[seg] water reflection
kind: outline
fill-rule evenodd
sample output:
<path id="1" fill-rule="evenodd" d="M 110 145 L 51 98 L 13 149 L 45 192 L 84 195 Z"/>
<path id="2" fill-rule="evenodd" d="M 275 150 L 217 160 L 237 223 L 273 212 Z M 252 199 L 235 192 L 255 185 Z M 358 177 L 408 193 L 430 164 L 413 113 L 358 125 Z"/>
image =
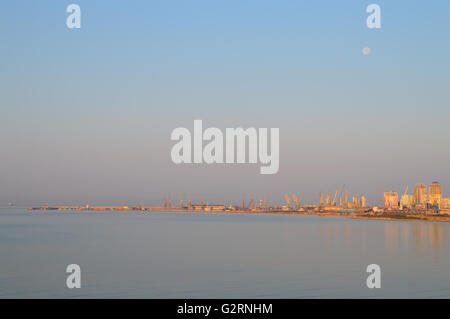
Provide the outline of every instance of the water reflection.
<path id="1" fill-rule="evenodd" d="M 325 223 L 319 225 L 319 234 L 322 242 L 329 251 L 336 249 L 346 248 L 354 251 L 358 250 L 363 251 L 382 248 L 384 240 L 384 250 L 390 255 L 406 254 L 411 252 L 421 256 L 430 256 L 436 261 L 441 261 L 445 250 L 442 242 L 450 240 L 450 231 L 449 224 L 394 221 L 378 221 L 376 222 L 340 223 Z"/>
<path id="2" fill-rule="evenodd" d="M 348 249 L 354 249 L 357 247 L 363 250 L 368 249 L 368 245 L 367 244 L 369 239 L 368 237 L 369 233 L 367 227 L 367 225 L 362 223 L 358 224 L 348 223 L 343 224 L 337 223 L 326 223 L 318 225 L 319 229 L 319 233 L 322 243 L 326 244 L 329 251 L 338 247 L 345 247 Z"/>
<path id="3" fill-rule="evenodd" d="M 443 225 L 440 223 L 413 223 L 391 222 L 387 222 L 384 227 L 385 239 L 385 245 L 388 251 L 392 253 L 397 253 L 401 249 L 408 249 L 412 245 L 417 253 L 423 254 L 430 251 L 433 257 L 439 259 L 442 254 L 443 230 Z"/>

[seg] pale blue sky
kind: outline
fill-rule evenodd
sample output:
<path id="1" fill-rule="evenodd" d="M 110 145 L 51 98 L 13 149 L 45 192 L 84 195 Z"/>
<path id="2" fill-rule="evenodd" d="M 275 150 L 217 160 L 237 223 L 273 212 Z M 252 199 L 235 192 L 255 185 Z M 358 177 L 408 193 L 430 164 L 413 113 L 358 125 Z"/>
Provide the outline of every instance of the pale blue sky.
<path id="1" fill-rule="evenodd" d="M 351 193 L 367 194 L 370 203 L 381 202 L 383 190 L 391 189 L 402 192 L 407 184 L 412 188 L 416 182 L 442 181 L 446 195 L 450 197 L 450 124 L 450 40 L 450 1 L 185 1 L 32 1 L 5 0 L 0 3 L 0 53 L 0 97 L 0 206 L 12 201 L 22 205 L 77 203 L 106 204 L 158 204 L 169 190 L 175 198 L 181 193 L 222 201 L 229 198 L 238 203 L 244 197 L 261 198 L 265 192 L 273 202 L 282 202 L 284 192 L 295 192 L 310 201 L 317 200 L 318 192 L 333 192 L 345 183 Z M 205 127 L 280 127 L 280 169 L 277 175 L 259 175 L 259 165 L 207 166 L 174 165 L 170 159 L 170 132 L 178 126 L 192 128 L 194 119 L 202 119 Z M 378 3 L 382 10 L 382 29 L 370 31 L 365 25 L 366 5 Z M 82 29 L 67 30 L 65 7 L 71 3 L 80 4 L 82 12 Z M 370 56 L 362 56 L 361 51 L 366 45 L 372 49 Z"/>

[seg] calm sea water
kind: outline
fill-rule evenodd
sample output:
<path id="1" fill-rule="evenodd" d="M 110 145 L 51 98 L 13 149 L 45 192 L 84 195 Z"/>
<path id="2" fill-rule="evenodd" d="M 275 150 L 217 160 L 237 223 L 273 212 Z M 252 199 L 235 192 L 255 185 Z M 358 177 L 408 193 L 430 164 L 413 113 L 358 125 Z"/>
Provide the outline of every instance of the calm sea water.
<path id="1" fill-rule="evenodd" d="M 450 223 L 432 223 L 404 221 L 355 220 L 344 218 L 263 214 L 96 212 L 30 212 L 23 209 L 0 209 L 0 298 L 256 298 L 450 298 Z M 81 266 L 81 289 L 67 289 L 66 284 L 66 266 L 73 263 Z M 381 289 L 366 288 L 366 266 L 373 263 L 381 265 Z"/>

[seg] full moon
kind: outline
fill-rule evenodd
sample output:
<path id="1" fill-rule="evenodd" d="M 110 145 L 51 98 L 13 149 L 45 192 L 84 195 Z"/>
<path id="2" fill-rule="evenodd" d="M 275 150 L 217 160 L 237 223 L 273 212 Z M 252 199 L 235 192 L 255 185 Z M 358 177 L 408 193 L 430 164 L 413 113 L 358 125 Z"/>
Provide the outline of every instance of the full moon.
<path id="1" fill-rule="evenodd" d="M 362 54 L 365 55 L 369 55 L 371 53 L 371 49 L 368 47 L 364 47 L 362 50 Z"/>

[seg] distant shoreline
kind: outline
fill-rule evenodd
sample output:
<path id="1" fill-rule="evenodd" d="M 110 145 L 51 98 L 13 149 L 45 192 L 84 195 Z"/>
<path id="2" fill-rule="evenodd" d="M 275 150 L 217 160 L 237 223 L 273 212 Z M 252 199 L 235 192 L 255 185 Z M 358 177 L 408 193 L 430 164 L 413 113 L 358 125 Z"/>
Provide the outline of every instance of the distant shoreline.
<path id="1" fill-rule="evenodd" d="M 371 212 L 350 212 L 328 211 L 319 211 L 311 209 L 300 211 L 293 210 L 289 211 L 283 210 L 265 210 L 261 209 L 251 210 L 198 210 L 183 208 L 170 208 L 157 206 L 141 207 L 72 207 L 65 206 L 59 207 L 49 207 L 36 207 L 28 208 L 28 210 L 35 211 L 73 211 L 96 212 L 101 211 L 144 212 L 183 212 L 188 213 L 192 212 L 199 213 L 224 213 L 237 214 L 241 213 L 248 214 L 272 214 L 295 215 L 313 215 L 321 217 L 343 217 L 355 219 L 382 220 L 409 221 L 445 222 L 450 222 L 450 214 L 421 213 L 409 214 L 411 213 L 389 212 L 381 212 L 377 213 Z"/>
<path id="2" fill-rule="evenodd" d="M 358 216 L 351 216 L 351 218 L 356 219 L 366 219 L 385 220 L 406 221 L 416 221 L 437 222 L 450 222 L 450 216 L 446 215 L 445 216 L 433 215 L 417 215 L 395 216 L 368 216 L 360 215 Z"/>

